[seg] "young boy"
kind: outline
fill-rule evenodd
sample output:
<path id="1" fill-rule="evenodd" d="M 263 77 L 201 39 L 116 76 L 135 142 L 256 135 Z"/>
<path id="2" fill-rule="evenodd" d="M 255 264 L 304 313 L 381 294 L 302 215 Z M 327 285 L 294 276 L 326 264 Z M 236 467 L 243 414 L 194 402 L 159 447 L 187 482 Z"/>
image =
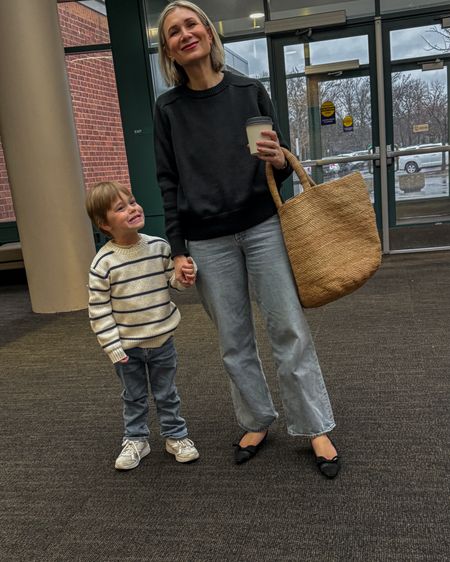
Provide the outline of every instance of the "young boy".
<path id="1" fill-rule="evenodd" d="M 116 470 L 127 470 L 137 467 L 141 459 L 150 453 L 148 423 L 148 383 L 155 402 L 161 433 L 166 439 L 165 444 L 166 451 L 174 455 L 177 462 L 192 462 L 200 456 L 188 434 L 185 420 L 180 415 L 180 399 L 175 385 L 176 365 L 176 353 L 173 341 L 173 334 L 180 320 L 180 313 L 170 298 L 168 285 L 179 290 L 195 284 L 195 267 L 192 261 L 184 268 L 182 281 L 176 281 L 168 243 L 160 238 L 139 234 L 144 225 L 144 211 L 128 189 L 114 182 L 102 182 L 91 189 L 86 200 L 87 211 L 93 223 L 111 239 L 98 252 L 92 263 L 89 276 L 89 315 L 92 328 L 101 346 L 113 363 L 122 384 L 124 431 L 122 450 L 115 463 Z"/>

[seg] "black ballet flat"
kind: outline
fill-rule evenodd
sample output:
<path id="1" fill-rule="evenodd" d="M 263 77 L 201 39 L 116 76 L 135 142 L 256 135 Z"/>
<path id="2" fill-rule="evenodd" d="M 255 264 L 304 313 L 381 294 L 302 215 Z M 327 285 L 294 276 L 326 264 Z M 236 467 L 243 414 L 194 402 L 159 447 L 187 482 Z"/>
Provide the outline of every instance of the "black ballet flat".
<path id="1" fill-rule="evenodd" d="M 316 456 L 313 449 L 313 452 L 316 459 L 316 463 L 320 472 L 329 479 L 335 478 L 338 474 L 341 468 L 340 458 L 338 454 L 331 459 L 327 459 L 324 457 Z M 328 438 L 333 445 L 337 451 L 336 446 L 329 436 Z"/>
<path id="2" fill-rule="evenodd" d="M 238 442 L 233 445 L 236 447 L 234 454 L 235 464 L 242 464 L 248 461 L 254 457 L 259 450 L 264 444 L 267 438 L 268 430 L 265 435 L 261 441 L 255 446 L 251 445 L 246 447 L 241 447 Z M 240 440 L 242 440 L 242 436 Z"/>

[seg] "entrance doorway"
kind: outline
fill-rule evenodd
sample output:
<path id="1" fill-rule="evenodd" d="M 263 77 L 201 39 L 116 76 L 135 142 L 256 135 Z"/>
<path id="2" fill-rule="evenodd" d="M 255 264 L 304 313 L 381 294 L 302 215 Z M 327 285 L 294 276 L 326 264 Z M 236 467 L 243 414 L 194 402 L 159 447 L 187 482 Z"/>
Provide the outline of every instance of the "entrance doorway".
<path id="1" fill-rule="evenodd" d="M 357 170 L 362 173 L 370 198 L 376 208 L 380 208 L 379 169 L 377 165 L 379 158 L 376 148 L 378 144 L 376 79 L 374 67 L 370 63 L 373 58 L 374 43 L 371 28 L 354 28 L 348 35 L 331 38 L 330 33 L 315 33 L 303 37 L 276 39 L 274 43 L 278 66 L 284 68 L 283 81 L 285 93 L 276 97 L 285 106 L 285 111 L 280 107 L 280 114 L 287 116 L 283 123 L 289 132 L 291 148 L 317 183 L 340 177 Z M 302 188 L 294 177 L 292 190 L 296 193 Z"/>
<path id="2" fill-rule="evenodd" d="M 448 102 L 450 53 L 443 53 L 437 62 L 435 53 L 413 51 L 420 43 L 412 38 L 410 29 L 408 39 L 395 33 L 404 32 L 407 21 L 403 17 L 397 25 L 394 21 L 385 24 L 384 34 L 376 36 L 375 24 L 325 32 L 312 30 L 294 37 L 272 38 L 274 56 L 276 97 L 282 125 L 290 140 L 291 147 L 317 183 L 345 175 L 357 169 L 362 173 L 377 216 L 377 221 L 385 252 L 412 251 L 450 247 L 449 124 Z M 391 58 L 384 56 L 384 78 L 377 66 L 376 53 L 380 58 L 383 52 L 391 52 Z M 302 188 L 294 177 L 293 193 Z M 380 125 L 378 107 L 386 117 Z M 402 45 L 401 53 L 397 52 L 396 45 Z M 412 45 L 411 49 L 405 49 L 405 45 Z"/>

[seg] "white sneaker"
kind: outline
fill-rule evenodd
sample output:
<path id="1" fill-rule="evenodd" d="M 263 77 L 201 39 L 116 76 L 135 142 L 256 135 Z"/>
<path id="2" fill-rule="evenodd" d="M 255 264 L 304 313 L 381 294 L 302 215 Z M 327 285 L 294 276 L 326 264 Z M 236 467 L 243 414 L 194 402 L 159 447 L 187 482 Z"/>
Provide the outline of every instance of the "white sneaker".
<path id="1" fill-rule="evenodd" d="M 168 438 L 166 441 L 166 451 L 171 454 L 175 455 L 176 461 L 183 463 L 191 462 L 199 458 L 199 454 L 197 450 L 194 445 L 193 441 L 187 438 L 180 439 L 176 439 Z"/>
<path id="2" fill-rule="evenodd" d="M 132 469 L 138 466 L 141 459 L 150 453 L 150 447 L 148 441 L 126 440 L 122 444 L 123 448 L 120 454 L 115 461 L 115 468 L 119 470 L 127 470 Z"/>

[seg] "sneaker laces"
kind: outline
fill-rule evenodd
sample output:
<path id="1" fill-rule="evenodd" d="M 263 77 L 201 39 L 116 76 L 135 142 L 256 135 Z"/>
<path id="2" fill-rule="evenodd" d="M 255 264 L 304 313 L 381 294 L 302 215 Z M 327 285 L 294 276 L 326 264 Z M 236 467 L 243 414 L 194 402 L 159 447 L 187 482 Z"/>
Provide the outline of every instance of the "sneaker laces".
<path id="1" fill-rule="evenodd" d="M 194 447 L 194 444 L 192 440 L 188 438 L 185 438 L 177 440 L 177 444 L 179 447 L 179 451 L 181 452 L 185 452 Z"/>
<path id="2" fill-rule="evenodd" d="M 130 440 L 128 440 L 124 442 L 122 452 L 121 450 L 120 456 L 124 456 L 133 457 L 134 453 L 140 458 L 140 454 L 134 441 Z"/>

